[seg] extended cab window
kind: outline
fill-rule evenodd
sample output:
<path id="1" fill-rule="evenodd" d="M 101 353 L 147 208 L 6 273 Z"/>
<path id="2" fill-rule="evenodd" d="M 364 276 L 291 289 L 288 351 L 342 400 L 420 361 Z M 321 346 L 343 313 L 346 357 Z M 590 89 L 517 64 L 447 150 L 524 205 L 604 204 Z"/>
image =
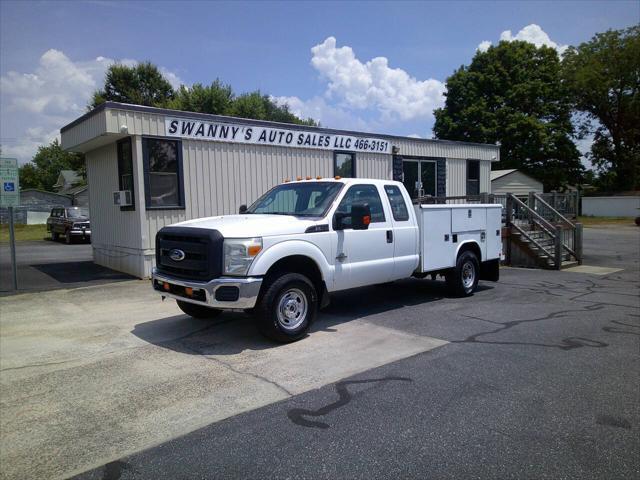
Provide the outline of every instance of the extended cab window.
<path id="1" fill-rule="evenodd" d="M 279 185 L 268 192 L 251 205 L 245 213 L 305 216 L 324 216 L 331 204 L 342 187 L 342 183 L 334 182 L 311 182 L 307 183 L 290 183 Z"/>
<path id="2" fill-rule="evenodd" d="M 373 185 L 353 185 L 346 193 L 336 211 L 346 215 L 342 222 L 344 228 L 351 228 L 351 217 L 350 219 L 352 205 L 360 203 L 368 204 L 371 212 L 371 223 L 381 222 L 385 222 L 385 216 L 381 200 L 377 188 Z"/>
<path id="3" fill-rule="evenodd" d="M 409 213 L 403 196 L 400 190 L 397 186 L 390 185 L 386 185 L 384 188 L 390 203 L 393 217 L 395 221 L 405 221 L 409 220 Z"/>

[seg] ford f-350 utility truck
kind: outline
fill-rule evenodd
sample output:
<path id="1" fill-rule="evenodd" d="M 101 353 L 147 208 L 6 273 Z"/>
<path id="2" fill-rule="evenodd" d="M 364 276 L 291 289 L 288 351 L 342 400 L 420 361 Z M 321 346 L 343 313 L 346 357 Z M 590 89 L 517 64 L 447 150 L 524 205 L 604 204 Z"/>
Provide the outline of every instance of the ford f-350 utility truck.
<path id="1" fill-rule="evenodd" d="M 269 338 L 282 342 L 295 341 L 305 336 L 319 309 L 328 304 L 330 292 L 383 283 L 405 278 L 443 275 L 453 293 L 461 296 L 472 295 L 480 279 L 498 281 L 501 250 L 501 206 L 492 204 L 446 205 L 414 205 L 402 183 L 386 180 L 337 178 L 284 182 L 271 189 L 249 207 L 241 206 L 239 214 L 196 219 L 161 228 L 156 237 L 156 266 L 152 274 L 152 287 L 164 297 L 174 298 L 184 313 L 197 318 L 211 318 L 226 310 L 242 309 L 254 313 L 260 331 Z"/>

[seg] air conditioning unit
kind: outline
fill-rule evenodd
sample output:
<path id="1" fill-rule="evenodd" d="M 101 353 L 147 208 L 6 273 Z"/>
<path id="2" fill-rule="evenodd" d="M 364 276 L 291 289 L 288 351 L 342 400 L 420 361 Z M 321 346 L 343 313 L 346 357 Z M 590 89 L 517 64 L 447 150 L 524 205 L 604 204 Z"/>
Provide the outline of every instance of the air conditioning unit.
<path id="1" fill-rule="evenodd" d="M 118 206 L 132 206 L 132 194 L 130 190 L 125 190 L 123 191 L 117 191 L 113 192 L 114 204 Z"/>

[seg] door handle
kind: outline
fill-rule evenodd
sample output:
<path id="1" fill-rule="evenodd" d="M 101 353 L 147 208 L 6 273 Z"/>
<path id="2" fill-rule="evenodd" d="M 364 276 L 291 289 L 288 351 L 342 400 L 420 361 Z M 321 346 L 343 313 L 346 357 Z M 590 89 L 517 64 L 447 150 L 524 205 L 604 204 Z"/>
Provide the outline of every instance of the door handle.
<path id="1" fill-rule="evenodd" d="M 336 261 L 337 260 L 341 262 L 344 261 L 347 257 L 347 255 L 343 252 L 342 252 L 336 257 Z"/>
<path id="2" fill-rule="evenodd" d="M 386 233 L 386 237 L 387 243 L 392 243 L 393 241 L 393 231 L 391 230 L 387 230 Z"/>

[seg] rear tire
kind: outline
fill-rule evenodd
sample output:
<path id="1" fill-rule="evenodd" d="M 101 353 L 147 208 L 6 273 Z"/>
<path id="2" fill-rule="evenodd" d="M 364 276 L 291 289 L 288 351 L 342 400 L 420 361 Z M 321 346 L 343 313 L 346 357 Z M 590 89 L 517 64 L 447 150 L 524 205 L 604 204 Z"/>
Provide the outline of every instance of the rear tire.
<path id="1" fill-rule="evenodd" d="M 178 300 L 177 299 L 177 304 L 180 309 L 186 314 L 194 318 L 201 319 L 212 319 L 216 317 L 222 313 L 221 310 Z"/>
<path id="2" fill-rule="evenodd" d="M 266 287 L 255 310 L 257 327 L 262 334 L 268 338 L 277 342 L 284 343 L 293 342 L 305 337 L 317 314 L 318 306 L 318 295 L 311 281 L 303 275 L 292 273 L 288 273 L 272 280 Z"/>
<path id="3" fill-rule="evenodd" d="M 480 272 L 479 262 L 475 254 L 470 251 L 464 251 L 458 257 L 455 267 L 446 273 L 446 280 L 447 286 L 452 294 L 462 297 L 471 295 L 475 290 L 478 283 Z"/>

